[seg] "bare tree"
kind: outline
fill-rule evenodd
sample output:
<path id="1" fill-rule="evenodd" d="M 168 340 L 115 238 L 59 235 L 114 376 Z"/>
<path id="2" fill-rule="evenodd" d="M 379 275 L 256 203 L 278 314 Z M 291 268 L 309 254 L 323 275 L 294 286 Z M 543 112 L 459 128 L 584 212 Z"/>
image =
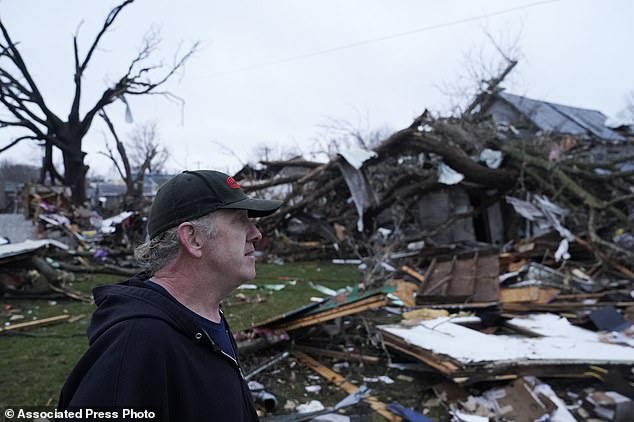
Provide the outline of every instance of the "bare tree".
<path id="1" fill-rule="evenodd" d="M 330 118 L 325 122 L 319 126 L 323 129 L 326 137 L 330 140 L 330 145 L 335 144 L 337 149 L 342 147 L 349 148 L 358 147 L 356 148 L 369 149 L 375 147 L 393 131 L 389 127 L 376 128 L 371 128 L 369 123 L 365 123 L 359 118 L 356 124 L 346 120 Z"/>
<path id="2" fill-rule="evenodd" d="M 319 125 L 322 132 L 314 140 L 310 156 L 316 157 L 325 155 L 330 157 L 344 150 L 355 148 L 359 148 L 368 150 L 376 146 L 393 131 L 388 127 L 372 128 L 366 119 L 358 118 L 356 124 L 347 120 L 334 118 L 328 118 L 325 122 Z"/>
<path id="3" fill-rule="evenodd" d="M 128 145 L 129 154 L 134 170 L 144 169 L 152 173 L 159 173 L 163 172 L 166 162 L 169 156 L 167 148 L 160 144 L 160 137 L 156 121 L 150 121 L 136 127 L 130 136 L 130 141 Z"/>
<path id="4" fill-rule="evenodd" d="M 456 78 L 456 82 L 443 83 L 438 86 L 439 91 L 449 99 L 449 113 L 455 116 L 468 117 L 484 99 L 491 98 L 490 94 L 501 90 L 500 84 L 504 81 L 508 86 L 508 76 L 516 66 L 521 56 L 520 41 L 521 30 L 514 33 L 493 35 L 484 27 L 483 32 L 490 42 L 485 45 L 475 46 L 464 54 L 460 73 Z M 490 51 L 492 46 L 495 53 Z"/>
<path id="5" fill-rule="evenodd" d="M 65 120 L 50 109 L 18 48 L 18 44 L 12 40 L 6 27 L 0 18 L 0 110 L 6 112 L 0 115 L 0 127 L 12 127 L 24 129 L 24 134 L 17 137 L 4 146 L 0 146 L 0 153 L 25 140 L 32 140 L 41 142 L 45 149 L 41 177 L 42 181 L 49 175 L 52 183 L 61 182 L 71 188 L 73 202 L 79 204 L 85 200 L 85 180 L 88 166 L 83 162 L 86 154 L 82 149 L 82 141 L 92 125 L 95 116 L 118 98 L 126 103 L 126 96 L 152 94 L 158 94 L 175 97 L 169 93 L 156 91 L 180 69 L 198 48 L 198 43 L 194 43 L 190 49 L 183 54 L 176 55 L 170 66 L 146 64 L 150 57 L 160 43 L 160 39 L 156 33 L 147 35 L 139 52 L 131 61 L 125 73 L 109 87 L 104 90 L 99 98 L 89 107 L 80 107 L 82 100 L 83 76 L 101 40 L 124 8 L 135 0 L 125 0 L 111 10 L 86 53 L 82 57 L 78 45 L 77 34 L 73 37 L 74 59 L 74 92 L 72 104 Z M 62 175 L 57 171 L 53 163 L 53 151 L 55 147 L 62 152 L 64 169 Z M 89 110 L 82 116 L 79 109 Z"/>
<path id="6" fill-rule="evenodd" d="M 121 141 L 112 122 L 104 110 L 99 113 L 104 120 L 115 140 L 118 158 L 107 143 L 108 153 L 101 153 L 111 159 L 126 187 L 126 192 L 123 205 L 127 209 L 137 209 L 142 205 L 144 180 L 147 172 L 158 172 L 162 169 L 168 157 L 167 151 L 159 142 L 156 122 L 149 122 L 136 127 L 127 144 Z"/>
<path id="7" fill-rule="evenodd" d="M 267 143 L 260 143 L 253 149 L 252 156 L 257 157 L 257 161 L 264 162 L 279 160 L 281 161 L 295 159 L 302 156 L 301 149 L 296 145 L 285 146 L 277 144 Z"/>

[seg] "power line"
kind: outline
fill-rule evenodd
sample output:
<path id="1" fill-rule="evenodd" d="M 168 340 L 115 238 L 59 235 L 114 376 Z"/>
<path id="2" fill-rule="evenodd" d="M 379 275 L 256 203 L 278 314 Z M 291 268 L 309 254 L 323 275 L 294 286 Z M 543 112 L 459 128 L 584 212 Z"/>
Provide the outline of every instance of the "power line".
<path id="1" fill-rule="evenodd" d="M 359 41 L 322 50 L 297 55 L 271 61 L 246 66 L 213 74 L 212 76 L 218 76 L 249 71 L 300 60 L 326 54 L 370 44 L 389 40 L 429 31 L 453 26 L 487 18 L 506 14 L 530 8 L 560 1 L 561 0 L 544 0 L 485 14 L 443 23 L 432 25 L 398 33 L 369 39 Z"/>

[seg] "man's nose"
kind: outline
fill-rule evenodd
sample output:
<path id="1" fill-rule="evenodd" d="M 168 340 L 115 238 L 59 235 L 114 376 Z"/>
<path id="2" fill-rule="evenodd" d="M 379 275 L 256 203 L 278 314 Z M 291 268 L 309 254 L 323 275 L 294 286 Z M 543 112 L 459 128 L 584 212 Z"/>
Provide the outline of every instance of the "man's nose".
<path id="1" fill-rule="evenodd" d="M 254 242 L 260 240 L 262 237 L 262 235 L 258 228 L 256 227 L 254 223 L 250 222 L 251 225 L 248 239 L 250 242 Z"/>

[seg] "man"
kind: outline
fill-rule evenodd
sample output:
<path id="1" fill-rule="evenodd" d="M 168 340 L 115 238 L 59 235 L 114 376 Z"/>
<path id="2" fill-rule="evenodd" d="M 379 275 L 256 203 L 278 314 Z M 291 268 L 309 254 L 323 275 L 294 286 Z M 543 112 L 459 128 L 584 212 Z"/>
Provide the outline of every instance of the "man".
<path id="1" fill-rule="evenodd" d="M 93 292 L 97 306 L 88 331 L 90 347 L 70 374 L 61 392 L 58 410 L 90 408 L 117 411 L 119 419 L 125 416 L 123 408 L 154 412 L 154 421 L 258 421 L 251 395 L 240 368 L 235 341 L 219 307 L 221 300 L 242 283 L 255 277 L 255 244 L 262 236 L 249 217 L 269 215 L 280 207 L 282 202 L 248 198 L 232 177 L 214 170 L 184 171 L 165 183 L 158 192 L 151 207 L 148 223 L 149 241 L 139 246 L 135 252 L 137 259 L 148 267 L 148 273 L 117 285 L 97 287 Z"/>

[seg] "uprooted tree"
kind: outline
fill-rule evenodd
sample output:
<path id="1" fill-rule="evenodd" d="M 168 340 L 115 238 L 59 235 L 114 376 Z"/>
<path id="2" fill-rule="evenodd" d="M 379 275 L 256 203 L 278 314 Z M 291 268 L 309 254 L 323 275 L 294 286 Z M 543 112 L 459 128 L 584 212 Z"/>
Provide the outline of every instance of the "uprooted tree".
<path id="1" fill-rule="evenodd" d="M 0 127 L 11 127 L 20 129 L 24 132 L 0 148 L 0 153 L 25 140 L 37 141 L 44 149 L 41 176 L 41 183 L 49 176 L 52 184 L 59 182 L 71 188 L 73 203 L 79 204 L 85 201 L 85 181 L 88 167 L 84 162 L 86 153 L 82 150 L 82 143 L 98 113 L 118 99 L 126 102 L 126 96 L 153 94 L 175 74 L 197 50 L 198 43 L 194 43 L 188 51 L 176 57 L 170 66 L 149 64 L 148 60 L 161 41 L 156 34 L 149 34 L 144 38 L 142 47 L 123 73 L 111 86 L 106 88 L 90 107 L 82 106 L 84 81 L 83 77 L 90 62 L 101 41 L 125 7 L 135 0 L 126 0 L 111 10 L 84 56 L 79 51 L 77 34 L 73 37 L 74 60 L 74 91 L 72 103 L 65 119 L 49 107 L 15 41 L 11 37 L 7 28 L 0 18 L 0 111 Z M 53 165 L 53 152 L 55 148 L 61 152 L 63 160 L 63 175 Z M 166 91 L 159 94 L 170 96 Z M 88 109 L 82 114 L 81 109 Z"/>

